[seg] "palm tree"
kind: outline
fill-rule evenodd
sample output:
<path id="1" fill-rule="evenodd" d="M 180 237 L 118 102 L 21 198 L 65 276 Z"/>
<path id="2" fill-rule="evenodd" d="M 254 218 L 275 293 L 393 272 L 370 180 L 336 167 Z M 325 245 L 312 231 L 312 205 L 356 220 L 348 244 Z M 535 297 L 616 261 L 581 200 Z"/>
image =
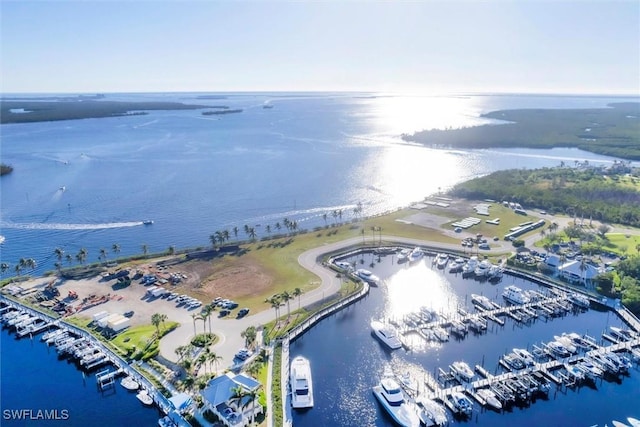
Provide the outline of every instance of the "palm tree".
<path id="1" fill-rule="evenodd" d="M 230 240 L 230 236 L 229 231 L 225 229 L 225 230 L 222 231 L 223 243 L 224 241 L 228 241 Z"/>
<path id="2" fill-rule="evenodd" d="M 146 244 L 142 244 L 141 247 L 144 257 L 145 256 L 148 254 L 148 245 Z"/>
<path id="3" fill-rule="evenodd" d="M 7 262 L 4 262 L 0 263 L 0 273 L 3 274 L 10 269 L 10 264 L 6 263 Z"/>
<path id="4" fill-rule="evenodd" d="M 278 233 L 281 229 L 281 225 L 280 222 L 276 222 L 275 227 L 278 231 Z"/>
<path id="5" fill-rule="evenodd" d="M 63 256 L 64 256 L 64 250 L 58 247 L 57 246 L 54 250 L 54 253 L 58 261 L 61 261 Z"/>
<path id="6" fill-rule="evenodd" d="M 234 234 L 234 236 L 237 241 L 238 238 L 238 234 L 239 230 L 237 226 L 234 226 L 232 230 Z"/>
<path id="7" fill-rule="evenodd" d="M 21 264 L 19 263 L 15 265 L 14 270 L 17 276 L 20 277 L 21 272 L 23 268 Z"/>
<path id="8" fill-rule="evenodd" d="M 206 325 L 206 321 L 208 318 L 209 322 L 209 333 L 212 333 L 211 322 L 211 318 L 213 310 L 213 308 L 209 304 L 202 309 L 201 314 L 200 314 L 203 319 L 203 323 Z M 206 328 L 205 331 L 206 333 Z"/>
<path id="9" fill-rule="evenodd" d="M 117 257 L 117 254 L 119 254 L 121 249 L 120 245 L 118 243 L 114 243 L 111 248 L 114 253 Z"/>
<path id="10" fill-rule="evenodd" d="M 285 290 L 280 295 L 281 298 L 283 302 L 287 303 L 288 313 L 287 319 L 288 318 L 290 317 L 290 301 L 292 298 L 291 294 L 287 293 L 289 292 Z"/>
<path id="11" fill-rule="evenodd" d="M 26 259 L 25 260 L 25 267 L 30 268 L 28 269 L 34 270 L 36 267 L 36 261 L 32 258 L 28 258 Z"/>
<path id="12" fill-rule="evenodd" d="M 154 313 L 151 317 L 151 324 L 155 326 L 157 331 L 157 335 L 159 336 L 159 326 L 161 322 L 160 321 L 160 314 L 158 313 Z"/>
<path id="13" fill-rule="evenodd" d="M 58 273 L 59 276 L 61 274 L 62 264 L 58 261 L 54 263 L 54 267 L 55 267 Z"/>
<path id="14" fill-rule="evenodd" d="M 105 248 L 101 248 L 100 251 L 99 259 L 103 261 L 106 261 L 107 255 L 107 250 Z"/>
<path id="15" fill-rule="evenodd" d="M 214 365 L 216 374 L 217 375 L 218 368 L 218 364 L 222 359 L 222 357 L 217 354 L 213 352 L 209 352 L 208 355 L 208 361 L 209 363 Z"/>
<path id="16" fill-rule="evenodd" d="M 297 287 L 293 290 L 292 295 L 293 297 L 297 297 L 299 302 L 299 306 L 298 309 L 300 309 L 300 296 L 302 295 L 303 291 L 298 287 Z"/>
<path id="17" fill-rule="evenodd" d="M 270 298 L 264 301 L 270 303 L 272 308 L 274 308 L 276 315 L 276 322 L 277 324 L 278 315 L 278 311 L 280 306 L 280 302 L 279 295 L 276 294 Z"/>
<path id="18" fill-rule="evenodd" d="M 327 218 L 328 216 L 326 212 L 324 213 L 323 213 L 322 217 L 325 223 L 325 228 L 326 228 L 328 224 L 327 223 Z"/>
<path id="19" fill-rule="evenodd" d="M 76 256 L 76 258 L 80 264 L 84 264 L 88 255 L 88 251 L 84 248 L 81 248 Z"/>
<path id="20" fill-rule="evenodd" d="M 270 237 L 271 231 L 271 226 L 269 225 L 266 226 L 266 231 Z"/>
<path id="21" fill-rule="evenodd" d="M 211 234 L 209 237 L 209 239 L 211 243 L 214 248 L 216 247 L 217 241 L 215 234 Z"/>
<path id="22" fill-rule="evenodd" d="M 167 251 L 169 255 L 174 255 L 175 253 L 175 246 L 171 245 L 169 246 Z"/>
<path id="23" fill-rule="evenodd" d="M 241 337 L 245 339 L 245 347 L 250 348 L 257 336 L 257 332 L 255 326 L 250 326 L 242 332 L 240 333 Z"/>
<path id="24" fill-rule="evenodd" d="M 73 261 L 73 257 L 69 254 L 66 254 L 65 257 L 65 259 L 69 265 L 71 265 Z"/>
<path id="25" fill-rule="evenodd" d="M 257 236 L 254 227 L 250 227 L 248 234 L 251 240 L 254 242 Z"/>
<path id="26" fill-rule="evenodd" d="M 209 361 L 205 352 L 202 352 L 198 357 L 196 361 L 200 367 L 201 366 L 204 365 L 205 367 L 205 376 L 207 372 L 206 367 L 206 363 Z"/>
<path id="27" fill-rule="evenodd" d="M 236 402 L 236 406 L 242 414 L 244 408 L 251 402 L 249 401 L 244 402 L 242 401 L 251 394 L 242 386 L 238 385 L 232 389 L 232 395 L 233 393 L 232 399 Z M 244 419 L 244 414 L 242 416 Z"/>

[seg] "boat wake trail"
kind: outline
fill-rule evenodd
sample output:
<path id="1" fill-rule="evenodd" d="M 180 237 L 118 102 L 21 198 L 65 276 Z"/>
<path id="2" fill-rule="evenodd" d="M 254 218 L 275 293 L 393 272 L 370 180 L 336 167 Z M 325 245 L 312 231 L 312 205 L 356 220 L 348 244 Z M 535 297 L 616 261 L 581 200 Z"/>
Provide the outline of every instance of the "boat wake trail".
<path id="1" fill-rule="evenodd" d="M 75 224 L 53 223 L 18 223 L 4 222 L 0 222 L 0 227 L 5 228 L 29 230 L 92 230 L 131 227 L 144 225 L 142 221 L 130 222 L 117 222 L 109 223 L 87 224 Z"/>

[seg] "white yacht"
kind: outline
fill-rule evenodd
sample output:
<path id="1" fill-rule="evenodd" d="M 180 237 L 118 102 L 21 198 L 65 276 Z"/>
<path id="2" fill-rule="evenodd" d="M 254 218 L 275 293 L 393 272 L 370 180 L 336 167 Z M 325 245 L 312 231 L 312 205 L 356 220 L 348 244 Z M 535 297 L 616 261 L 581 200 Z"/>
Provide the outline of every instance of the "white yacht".
<path id="1" fill-rule="evenodd" d="M 450 368 L 452 372 L 460 382 L 470 382 L 474 380 L 475 375 L 474 371 L 470 368 L 468 364 L 462 361 L 456 361 L 451 364 Z"/>
<path id="2" fill-rule="evenodd" d="M 134 377 L 128 376 L 121 380 L 121 384 L 124 388 L 128 390 L 133 391 L 137 390 L 139 387 L 139 383 L 133 378 Z"/>
<path id="3" fill-rule="evenodd" d="M 393 350 L 402 347 L 402 343 L 400 340 L 394 327 L 392 326 L 376 320 L 372 320 L 371 323 L 371 327 L 373 332 L 377 338 L 381 341 L 388 347 Z"/>
<path id="4" fill-rule="evenodd" d="M 588 297 L 580 293 L 574 292 L 569 295 L 569 300 L 575 305 L 581 308 L 589 308 L 590 306 L 590 301 Z"/>
<path id="5" fill-rule="evenodd" d="M 477 256 L 472 256 L 466 263 L 462 268 L 462 273 L 465 274 L 472 274 L 478 264 L 478 260 Z"/>
<path id="6" fill-rule="evenodd" d="M 427 426 L 441 426 L 447 424 L 448 421 L 445 408 L 437 402 L 424 396 L 421 396 L 416 399 L 416 402 L 420 411 L 419 416 L 423 424 Z"/>
<path id="7" fill-rule="evenodd" d="M 519 348 L 513 348 L 513 353 L 517 356 L 523 361 L 525 365 L 530 366 L 534 365 L 535 361 L 534 357 L 530 352 L 525 349 Z"/>
<path id="8" fill-rule="evenodd" d="M 447 396 L 448 399 L 457 412 L 467 415 L 471 415 L 473 408 L 473 404 L 463 393 L 455 390 L 452 394 Z"/>
<path id="9" fill-rule="evenodd" d="M 547 344 L 548 349 L 556 356 L 561 357 L 567 357 L 571 354 L 563 344 L 559 342 L 555 341 L 552 341 Z"/>
<path id="10" fill-rule="evenodd" d="M 485 401 L 487 405 L 497 410 L 502 410 L 502 404 L 493 391 L 487 388 L 479 389 L 475 392 Z"/>
<path id="11" fill-rule="evenodd" d="M 448 255 L 444 253 L 439 253 L 434 260 L 435 264 L 436 262 L 436 267 L 440 269 L 444 269 L 448 261 Z"/>
<path id="12" fill-rule="evenodd" d="M 520 305 L 529 303 L 530 299 L 526 292 L 520 288 L 513 285 L 505 287 L 503 294 L 502 293 L 503 298 L 512 303 Z"/>
<path id="13" fill-rule="evenodd" d="M 153 400 L 146 390 L 142 389 L 144 390 L 139 391 L 136 396 L 144 405 L 149 406 L 153 405 Z"/>
<path id="14" fill-rule="evenodd" d="M 471 294 L 471 301 L 476 305 L 485 310 L 492 310 L 496 308 L 493 303 L 488 297 L 481 295 L 475 294 Z"/>
<path id="15" fill-rule="evenodd" d="M 448 271 L 451 273 L 455 273 L 461 271 L 462 268 L 464 264 L 464 262 L 461 258 L 457 258 L 453 260 L 448 264 Z"/>
<path id="16" fill-rule="evenodd" d="M 312 408 L 314 403 L 313 394 L 313 389 L 310 365 L 309 361 L 305 358 L 301 356 L 297 356 L 290 364 L 290 370 L 291 402 L 293 408 Z"/>
<path id="17" fill-rule="evenodd" d="M 397 257 L 397 261 L 398 263 L 402 263 L 407 261 L 409 256 L 411 252 L 410 250 L 405 248 L 401 250 Z"/>
<path id="18" fill-rule="evenodd" d="M 555 341 L 560 343 L 561 344 L 571 353 L 575 353 L 577 352 L 577 348 L 569 337 L 565 335 L 557 336 L 559 335 L 554 335 L 554 337 Z"/>
<path id="19" fill-rule="evenodd" d="M 373 393 L 380 403 L 393 419 L 398 424 L 405 427 L 416 427 L 420 426 L 420 419 L 418 415 L 417 407 L 411 403 L 407 401 L 399 384 L 391 377 L 383 377 L 378 385 L 373 387 Z"/>
<path id="20" fill-rule="evenodd" d="M 378 276 L 374 275 L 371 271 L 364 269 L 360 269 L 356 270 L 356 275 L 363 280 L 367 282 L 371 285 L 373 286 L 377 286 L 379 284 L 380 280 Z"/>
<path id="21" fill-rule="evenodd" d="M 491 262 L 487 260 L 484 260 L 477 264 L 477 265 L 474 270 L 474 275 L 477 277 L 481 278 L 486 277 L 489 271 L 492 266 Z"/>
<path id="22" fill-rule="evenodd" d="M 421 259 L 423 259 L 422 258 L 424 254 L 421 248 L 417 247 L 412 250 L 408 256 L 408 257 L 409 262 L 415 262 Z"/>

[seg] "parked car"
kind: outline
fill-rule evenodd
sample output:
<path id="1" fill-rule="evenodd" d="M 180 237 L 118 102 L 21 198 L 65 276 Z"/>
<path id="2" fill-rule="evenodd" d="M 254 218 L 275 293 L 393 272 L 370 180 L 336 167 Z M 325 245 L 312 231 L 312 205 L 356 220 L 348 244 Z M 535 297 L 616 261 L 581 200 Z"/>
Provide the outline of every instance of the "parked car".
<path id="1" fill-rule="evenodd" d="M 134 315 L 134 311 L 128 311 L 124 313 L 124 316 L 129 318 L 133 316 Z"/>
<path id="2" fill-rule="evenodd" d="M 245 316 L 249 313 L 249 308 L 243 308 L 239 310 L 237 314 L 237 318 L 241 318 Z"/>
<path id="3" fill-rule="evenodd" d="M 219 312 L 219 317 L 223 317 L 227 316 L 230 312 L 229 310 L 224 309 Z"/>

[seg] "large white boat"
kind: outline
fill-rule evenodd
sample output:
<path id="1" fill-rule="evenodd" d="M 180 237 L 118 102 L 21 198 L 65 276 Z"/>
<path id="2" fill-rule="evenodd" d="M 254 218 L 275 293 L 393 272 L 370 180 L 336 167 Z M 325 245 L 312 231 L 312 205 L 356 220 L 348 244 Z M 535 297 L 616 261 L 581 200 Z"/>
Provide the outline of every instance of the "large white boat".
<path id="1" fill-rule="evenodd" d="M 477 256 L 472 256 L 465 264 L 462 268 L 462 271 L 463 275 L 472 274 L 478 264 L 478 260 Z"/>
<path id="2" fill-rule="evenodd" d="M 145 405 L 147 406 L 151 406 L 153 404 L 153 400 L 146 390 L 141 390 L 141 391 L 137 393 L 136 397 Z"/>
<path id="3" fill-rule="evenodd" d="M 129 376 L 127 376 L 121 380 L 121 385 L 126 389 L 132 391 L 136 390 L 139 388 L 139 384 L 133 377 Z"/>
<path id="4" fill-rule="evenodd" d="M 458 391 L 454 391 L 453 393 L 447 396 L 448 400 L 457 412 L 469 416 L 472 412 L 473 408 L 473 404 L 463 393 Z"/>
<path id="5" fill-rule="evenodd" d="M 401 388 L 394 378 L 385 375 L 377 385 L 373 387 L 373 393 L 380 403 L 394 420 L 398 424 L 405 427 L 416 427 L 420 426 L 420 420 L 417 407 L 413 404 L 407 401 Z"/>
<path id="6" fill-rule="evenodd" d="M 569 300 L 575 305 L 581 308 L 589 308 L 590 306 L 590 301 L 588 297 L 580 293 L 574 292 L 569 295 Z"/>
<path id="7" fill-rule="evenodd" d="M 424 253 L 421 248 L 417 247 L 412 250 L 408 256 L 409 263 L 410 262 L 415 262 L 423 258 Z"/>
<path id="8" fill-rule="evenodd" d="M 439 253 L 434 260 L 436 267 L 440 269 L 444 269 L 447 263 L 449 258 L 447 254 L 445 253 Z"/>
<path id="9" fill-rule="evenodd" d="M 474 275 L 477 277 L 481 278 L 486 277 L 489 271 L 492 266 L 491 262 L 487 260 L 483 260 L 475 267 L 474 271 Z"/>
<path id="10" fill-rule="evenodd" d="M 371 326 L 372 330 L 376 337 L 388 347 L 393 350 L 402 347 L 402 343 L 400 340 L 394 327 L 388 324 L 375 320 L 371 321 Z"/>
<path id="11" fill-rule="evenodd" d="M 488 297 L 481 295 L 475 294 L 471 294 L 471 301 L 476 305 L 485 310 L 492 310 L 496 308 L 493 303 Z"/>
<path id="12" fill-rule="evenodd" d="M 487 388 L 486 388 L 476 390 L 476 392 L 481 399 L 484 400 L 487 405 L 497 410 L 502 410 L 502 404 L 493 391 Z"/>
<path id="13" fill-rule="evenodd" d="M 305 358 L 301 356 L 297 356 L 290 364 L 290 370 L 291 402 L 293 408 L 311 408 L 314 404 L 312 379 L 310 365 L 309 361 Z"/>
<path id="14" fill-rule="evenodd" d="M 420 411 L 419 416 L 422 422 L 426 426 L 441 426 L 447 424 L 448 420 L 444 406 L 435 401 L 424 396 L 419 396 L 416 400 L 416 402 Z"/>
<path id="15" fill-rule="evenodd" d="M 502 295 L 504 299 L 514 304 L 523 305 L 521 304 L 526 304 L 530 302 L 530 297 L 520 288 L 513 285 L 508 285 L 504 290 Z"/>
<path id="16" fill-rule="evenodd" d="M 371 271 L 364 269 L 359 269 L 355 272 L 358 277 L 367 282 L 371 285 L 373 286 L 377 286 L 379 284 L 380 280 L 378 276 L 374 275 Z"/>
<path id="17" fill-rule="evenodd" d="M 450 368 L 452 372 L 457 379 L 462 382 L 470 382 L 474 380 L 475 374 L 468 364 L 462 361 L 456 361 L 451 364 Z"/>
<path id="18" fill-rule="evenodd" d="M 530 352 L 525 349 L 521 348 L 513 348 L 513 353 L 517 356 L 523 361 L 525 365 L 530 366 L 534 365 L 535 364 L 535 360 L 534 356 Z"/>

